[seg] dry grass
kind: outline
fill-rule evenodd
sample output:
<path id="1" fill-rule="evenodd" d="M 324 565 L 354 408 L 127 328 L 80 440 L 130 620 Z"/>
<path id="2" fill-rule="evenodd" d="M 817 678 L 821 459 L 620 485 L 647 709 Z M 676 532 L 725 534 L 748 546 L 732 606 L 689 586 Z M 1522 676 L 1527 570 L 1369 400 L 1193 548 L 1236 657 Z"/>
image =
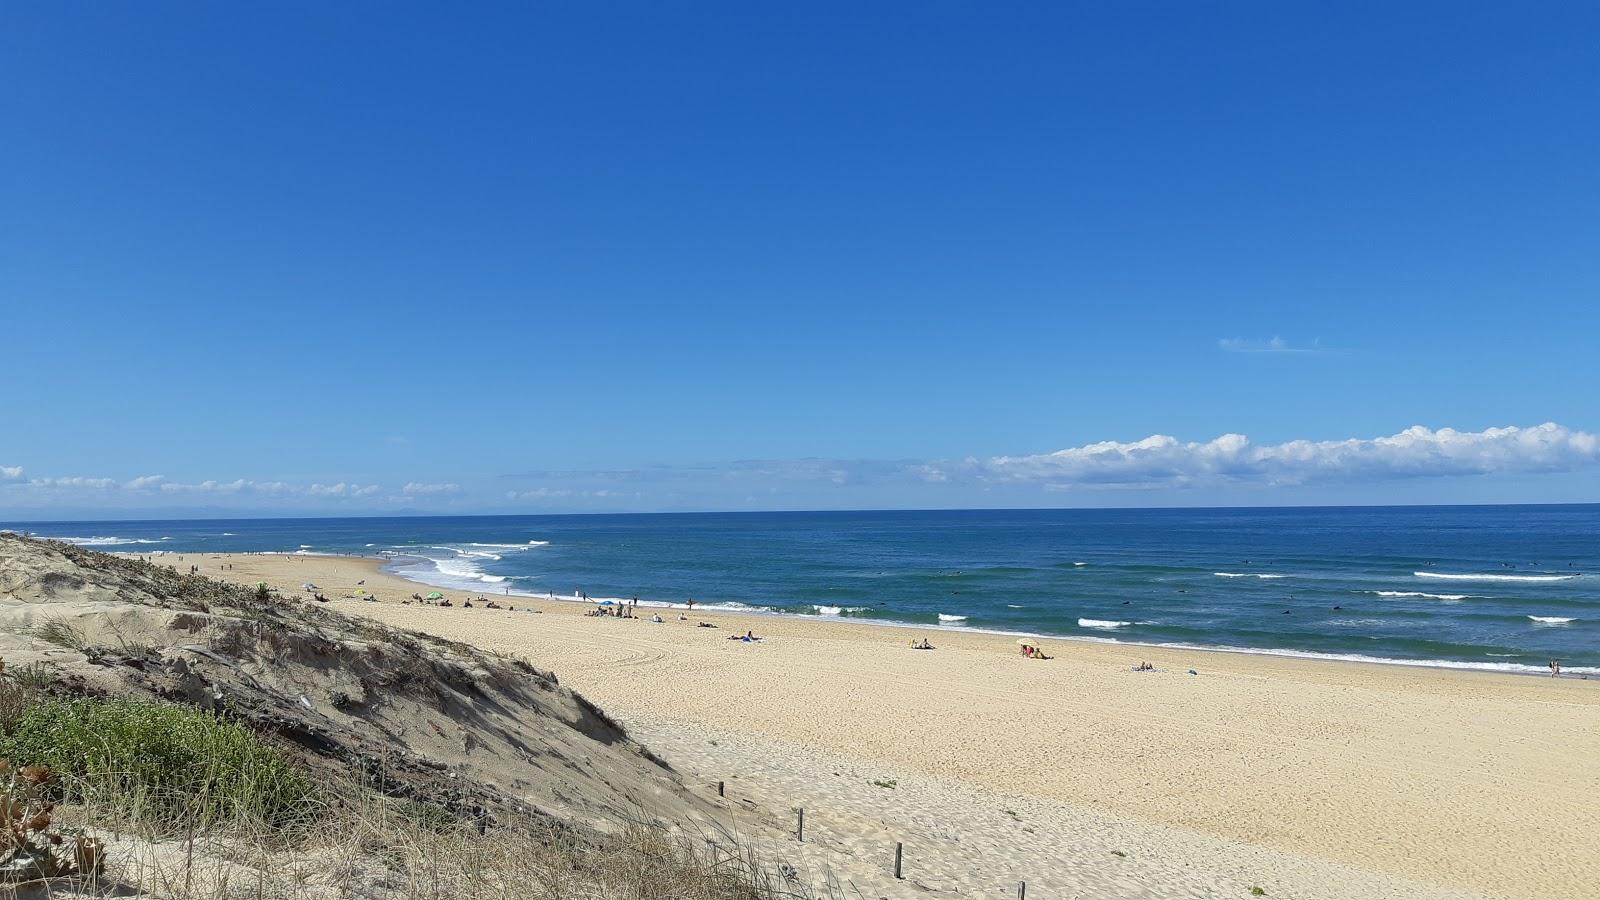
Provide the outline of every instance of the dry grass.
<path id="1" fill-rule="evenodd" d="M 292 833 L 245 821 L 174 837 L 170 832 L 118 830 L 118 822 L 128 822 L 127 797 L 110 806 L 75 806 L 62 812 L 84 828 L 107 836 L 106 877 L 124 892 L 182 900 L 356 897 L 393 900 L 821 900 L 843 896 L 779 874 L 732 834 L 677 834 L 640 820 L 626 823 L 616 835 L 600 836 L 578 832 L 536 816 L 504 818 L 482 828 L 369 792 L 359 785 L 342 785 L 324 793 L 325 806 L 312 823 Z"/>

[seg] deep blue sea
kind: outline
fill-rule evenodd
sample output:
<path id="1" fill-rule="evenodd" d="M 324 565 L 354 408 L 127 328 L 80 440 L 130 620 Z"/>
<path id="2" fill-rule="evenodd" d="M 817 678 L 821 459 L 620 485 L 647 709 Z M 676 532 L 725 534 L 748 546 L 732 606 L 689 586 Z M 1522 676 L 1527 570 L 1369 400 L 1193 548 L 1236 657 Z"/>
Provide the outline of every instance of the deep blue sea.
<path id="1" fill-rule="evenodd" d="M 390 554 L 395 572 L 436 585 L 499 593 L 637 598 L 643 603 L 712 605 L 796 614 L 1081 638 L 1416 662 L 1515 671 L 1545 671 L 1551 657 L 1573 670 L 1600 674 L 1600 505 L 1544 506 L 1132 510 L 852 512 L 16 523 L 5 526 L 111 551 L 259 551 Z"/>

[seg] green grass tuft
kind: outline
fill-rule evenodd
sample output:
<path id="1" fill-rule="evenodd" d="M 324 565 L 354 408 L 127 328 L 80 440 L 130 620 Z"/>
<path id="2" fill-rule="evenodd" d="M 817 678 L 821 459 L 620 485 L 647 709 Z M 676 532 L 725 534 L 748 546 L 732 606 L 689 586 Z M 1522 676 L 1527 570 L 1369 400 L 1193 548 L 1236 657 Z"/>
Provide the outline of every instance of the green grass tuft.
<path id="1" fill-rule="evenodd" d="M 293 824 L 310 812 L 313 786 L 308 776 L 247 728 L 197 710 L 163 704 L 128 700 L 50 699 L 28 706 L 0 741 L 0 754 L 16 766 L 42 765 L 63 776 L 63 793 L 70 799 L 137 805 L 140 817 L 167 824 L 201 825 L 232 820 L 252 820 L 276 826 Z"/>
<path id="2" fill-rule="evenodd" d="M 53 617 L 44 621 L 33 629 L 33 636 L 54 645 L 73 650 L 82 650 L 86 645 L 85 638 L 71 622 L 59 617 Z"/>

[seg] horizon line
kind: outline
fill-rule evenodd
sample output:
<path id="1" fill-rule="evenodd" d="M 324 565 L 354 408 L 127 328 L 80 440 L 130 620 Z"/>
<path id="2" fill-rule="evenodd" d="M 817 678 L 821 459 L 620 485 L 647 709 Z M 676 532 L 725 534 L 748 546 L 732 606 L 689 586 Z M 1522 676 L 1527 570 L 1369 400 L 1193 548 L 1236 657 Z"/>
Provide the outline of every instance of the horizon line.
<path id="1" fill-rule="evenodd" d="M 417 519 L 661 516 L 881 513 L 1023 512 L 1204 511 L 1258 510 L 1376 509 L 1483 508 L 1539 507 L 1544 508 L 1600 506 L 1600 501 L 1573 501 L 1569 502 L 1515 503 L 1293 504 L 1259 505 L 1050 507 L 934 507 L 726 510 L 610 511 L 519 513 L 436 513 L 425 512 L 351 515 L 249 515 L 182 517 L 157 517 L 139 516 L 96 518 L 71 517 L 23 520 L 0 519 L 4 526 L 86 522 L 194 522 L 217 521 L 292 521 Z M 9 531 L 10 527 L 0 527 L 0 531 Z"/>

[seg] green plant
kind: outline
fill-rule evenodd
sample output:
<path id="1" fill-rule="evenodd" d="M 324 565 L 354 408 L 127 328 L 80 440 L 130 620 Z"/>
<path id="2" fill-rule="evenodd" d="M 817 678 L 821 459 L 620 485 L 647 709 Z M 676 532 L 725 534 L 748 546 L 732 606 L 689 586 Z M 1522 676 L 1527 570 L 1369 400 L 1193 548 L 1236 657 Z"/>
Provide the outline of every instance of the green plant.
<path id="1" fill-rule="evenodd" d="M 878 787 L 888 789 L 894 789 L 897 785 L 897 781 L 893 779 L 886 779 L 884 780 L 872 780 L 871 784 Z"/>
<path id="2" fill-rule="evenodd" d="M 1251 886 L 1249 893 L 1253 896 L 1265 896 L 1267 892 L 1262 888 L 1258 886 Z"/>
<path id="3" fill-rule="evenodd" d="M 1127 858 L 1127 853 L 1123 851 L 1117 850 L 1111 850 L 1111 854 L 1120 858 Z"/>
<path id="4" fill-rule="evenodd" d="M 397 805 L 396 812 L 411 824 L 425 832 L 444 832 L 460 824 L 459 818 L 440 805 L 424 801 L 408 800 Z"/>
<path id="5" fill-rule="evenodd" d="M 33 636 L 54 645 L 74 650 L 81 650 L 87 645 L 84 637 L 72 623 L 61 617 L 50 617 L 33 629 Z"/>
<path id="6" fill-rule="evenodd" d="M 51 668 L 41 660 L 12 670 L 12 677 L 18 685 L 36 690 L 45 688 L 55 681 L 55 676 Z"/>
<path id="7" fill-rule="evenodd" d="M 62 774 L 61 794 L 70 799 L 93 799 L 99 802 L 138 808 L 140 815 L 160 823 L 208 824 L 231 819 L 257 820 L 274 825 L 290 825 L 310 813 L 311 779 L 247 728 L 195 709 L 131 700 L 51 699 L 28 706 L 0 740 L 0 754 L 20 765 L 45 765 Z"/>

